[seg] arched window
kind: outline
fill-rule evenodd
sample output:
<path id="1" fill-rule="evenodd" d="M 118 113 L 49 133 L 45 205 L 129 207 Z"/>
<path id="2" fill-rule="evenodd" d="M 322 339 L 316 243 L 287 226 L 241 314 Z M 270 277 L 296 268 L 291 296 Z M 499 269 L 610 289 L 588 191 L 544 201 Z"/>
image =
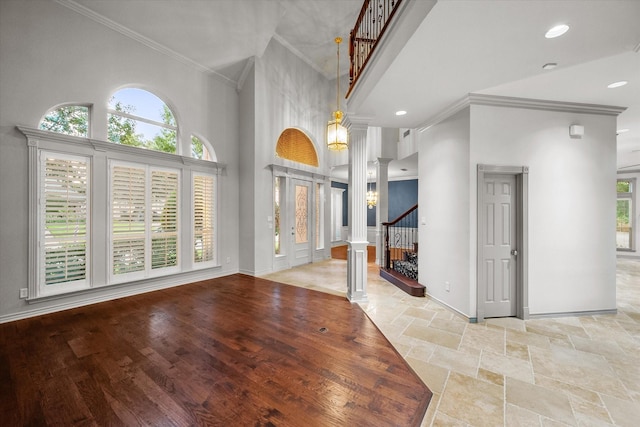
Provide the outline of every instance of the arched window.
<path id="1" fill-rule="evenodd" d="M 170 153 L 176 153 L 177 143 L 177 126 L 173 113 L 165 103 L 155 95 L 145 90 L 134 88 L 126 88 L 116 92 L 109 101 L 108 126 L 108 140 L 115 143 L 143 148 Z"/>
<path id="2" fill-rule="evenodd" d="M 317 167 L 319 165 L 318 158 L 314 145 L 310 138 L 303 132 L 294 128 L 288 128 L 283 131 L 278 139 L 276 147 L 276 153 L 278 157 L 304 164 Z"/>
<path id="3" fill-rule="evenodd" d="M 65 105 L 53 109 L 47 112 L 40 122 L 38 128 L 42 130 L 50 131 L 73 136 L 88 137 L 89 133 L 89 107 L 82 105 Z"/>
<path id="4" fill-rule="evenodd" d="M 203 160 L 212 161 L 217 161 L 216 157 L 210 144 L 204 138 L 200 138 L 194 135 L 191 135 L 191 157 Z"/>

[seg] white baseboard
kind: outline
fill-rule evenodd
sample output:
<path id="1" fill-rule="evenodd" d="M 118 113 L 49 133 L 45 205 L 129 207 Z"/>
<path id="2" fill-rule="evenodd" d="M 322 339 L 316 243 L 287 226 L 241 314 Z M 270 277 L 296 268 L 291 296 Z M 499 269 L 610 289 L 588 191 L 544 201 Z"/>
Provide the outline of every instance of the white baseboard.
<path id="1" fill-rule="evenodd" d="M 0 324 L 75 308 L 117 299 L 174 287 L 233 274 L 236 272 L 232 272 L 208 269 L 168 277 L 151 279 L 134 283 L 126 283 L 89 289 L 68 294 L 58 295 L 39 299 L 28 304 L 32 308 L 15 313 L 0 315 Z M 37 305 L 58 301 L 58 302 L 44 306 Z M 70 298 L 78 298 L 71 301 L 64 301 Z"/>
<path id="2" fill-rule="evenodd" d="M 618 310 L 616 309 L 595 310 L 585 311 L 562 312 L 550 313 L 529 314 L 529 319 L 551 318 L 564 317 L 590 316 L 597 315 L 608 315 L 617 314 Z"/>

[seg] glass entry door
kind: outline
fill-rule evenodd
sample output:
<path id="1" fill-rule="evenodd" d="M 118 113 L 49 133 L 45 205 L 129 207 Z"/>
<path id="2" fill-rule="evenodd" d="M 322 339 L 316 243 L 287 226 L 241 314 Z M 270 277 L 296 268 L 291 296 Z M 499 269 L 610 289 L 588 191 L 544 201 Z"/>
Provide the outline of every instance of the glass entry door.
<path id="1" fill-rule="evenodd" d="M 292 266 L 295 266 L 311 262 L 311 257 L 312 231 L 310 226 L 311 214 L 310 206 L 311 194 L 311 182 L 301 180 L 293 179 L 291 205 L 293 211 L 291 217 L 293 219 L 291 227 L 291 235 L 293 243 L 293 258 L 291 262 Z"/>

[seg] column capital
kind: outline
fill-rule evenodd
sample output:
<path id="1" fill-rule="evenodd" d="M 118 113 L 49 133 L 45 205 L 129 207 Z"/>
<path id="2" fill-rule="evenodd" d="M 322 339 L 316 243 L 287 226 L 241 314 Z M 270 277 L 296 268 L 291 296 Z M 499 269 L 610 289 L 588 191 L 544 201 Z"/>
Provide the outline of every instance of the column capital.
<path id="1" fill-rule="evenodd" d="M 350 133 L 361 131 L 367 131 L 369 124 L 372 120 L 372 117 L 360 116 L 351 115 L 347 113 L 343 119 L 342 124 L 347 128 Z"/>
<path id="2" fill-rule="evenodd" d="M 395 160 L 396 159 L 388 158 L 376 158 L 375 164 L 382 166 L 388 165 L 391 161 Z"/>

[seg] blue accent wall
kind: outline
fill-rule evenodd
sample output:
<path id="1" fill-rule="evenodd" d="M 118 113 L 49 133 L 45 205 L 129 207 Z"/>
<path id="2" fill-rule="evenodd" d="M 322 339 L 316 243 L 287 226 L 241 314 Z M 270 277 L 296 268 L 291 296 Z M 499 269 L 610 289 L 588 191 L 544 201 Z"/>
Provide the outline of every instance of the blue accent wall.
<path id="1" fill-rule="evenodd" d="M 393 181 L 388 182 L 389 196 L 388 216 L 389 220 L 393 220 L 406 211 L 418 203 L 418 179 L 411 180 Z M 330 187 L 344 189 L 343 196 L 343 226 L 348 226 L 348 184 L 332 181 Z M 375 227 L 375 209 L 367 209 L 367 226 Z M 375 191 L 376 187 L 375 183 L 370 183 L 371 189 Z M 417 216 L 414 223 L 410 226 L 417 227 Z M 370 188 L 368 184 L 367 190 Z"/>
<path id="2" fill-rule="evenodd" d="M 418 203 L 418 182 L 417 178 L 412 180 L 394 181 L 389 181 L 388 185 L 389 195 L 388 217 L 391 221 L 396 218 Z M 375 226 L 375 209 L 367 209 L 367 225 L 372 227 Z M 371 188 L 375 191 L 376 188 L 375 183 L 371 183 Z M 417 216 L 415 219 L 415 224 L 411 224 L 412 227 L 417 227 Z"/>
<path id="3" fill-rule="evenodd" d="M 330 186 L 333 188 L 337 188 L 344 189 L 342 200 L 343 206 L 343 214 L 342 225 L 347 227 L 348 223 L 348 184 L 332 181 Z"/>

